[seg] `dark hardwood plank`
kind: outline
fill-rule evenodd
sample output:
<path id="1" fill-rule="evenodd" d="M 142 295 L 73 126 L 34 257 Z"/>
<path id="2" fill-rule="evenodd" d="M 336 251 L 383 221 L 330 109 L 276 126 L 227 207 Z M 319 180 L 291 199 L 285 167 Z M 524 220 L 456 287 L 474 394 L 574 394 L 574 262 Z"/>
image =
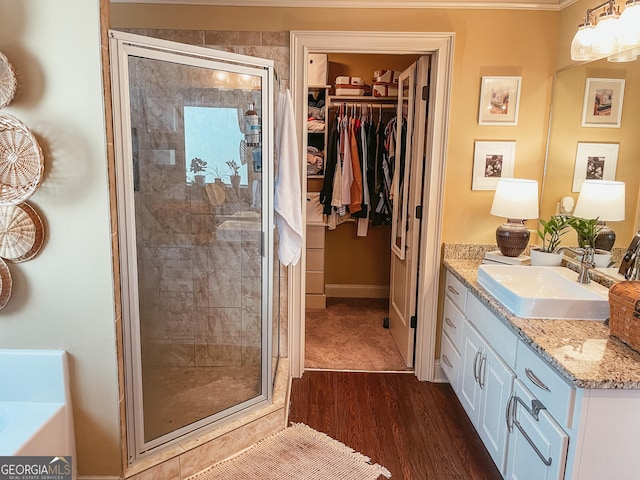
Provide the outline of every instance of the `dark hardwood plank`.
<path id="1" fill-rule="evenodd" d="M 306 371 L 302 378 L 292 380 L 289 421 L 304 423 L 317 430 L 323 432 L 368 456 L 391 471 L 393 480 L 490 480 L 502 478 L 449 385 L 420 382 L 412 374 L 360 373 L 316 371 Z"/>

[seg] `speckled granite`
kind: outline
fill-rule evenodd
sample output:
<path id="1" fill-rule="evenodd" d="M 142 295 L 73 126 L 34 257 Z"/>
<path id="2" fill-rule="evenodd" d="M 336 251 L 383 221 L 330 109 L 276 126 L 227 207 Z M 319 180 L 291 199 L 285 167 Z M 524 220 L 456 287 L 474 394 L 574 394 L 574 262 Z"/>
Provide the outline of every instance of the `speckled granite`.
<path id="1" fill-rule="evenodd" d="M 609 335 L 609 328 L 603 322 L 582 320 L 548 320 L 516 317 L 508 312 L 499 302 L 477 283 L 477 269 L 481 262 L 479 258 L 447 258 L 445 253 L 444 265 L 462 282 L 467 286 L 474 295 L 512 329 L 521 338 L 544 357 L 562 375 L 576 387 L 588 389 L 640 389 L 640 354 Z"/>

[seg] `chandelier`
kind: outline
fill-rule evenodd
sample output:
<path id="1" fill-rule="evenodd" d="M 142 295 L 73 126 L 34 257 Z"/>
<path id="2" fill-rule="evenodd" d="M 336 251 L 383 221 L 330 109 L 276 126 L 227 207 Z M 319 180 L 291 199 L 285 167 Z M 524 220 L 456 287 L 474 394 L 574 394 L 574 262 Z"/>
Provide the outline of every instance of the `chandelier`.
<path id="1" fill-rule="evenodd" d="M 571 60 L 576 61 L 589 61 L 605 57 L 612 62 L 626 62 L 636 60 L 640 54 L 640 0 L 627 0 L 623 12 L 620 14 L 620 7 L 615 4 L 615 0 L 609 0 L 597 6 L 587 10 L 584 19 L 584 23 L 579 26 L 571 45 Z M 603 11 L 596 17 L 595 12 L 601 9 Z"/>

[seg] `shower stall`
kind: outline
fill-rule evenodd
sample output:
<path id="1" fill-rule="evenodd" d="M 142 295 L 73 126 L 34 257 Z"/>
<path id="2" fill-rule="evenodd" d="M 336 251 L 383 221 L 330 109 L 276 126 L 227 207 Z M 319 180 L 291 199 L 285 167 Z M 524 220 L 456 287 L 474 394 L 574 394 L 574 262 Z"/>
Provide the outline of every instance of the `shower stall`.
<path id="1" fill-rule="evenodd" d="M 127 442 L 130 463 L 161 448 L 216 427 L 270 401 L 278 356 L 278 288 L 272 212 L 273 172 L 273 110 L 274 70 L 272 61 L 110 31 L 110 46 L 113 92 L 117 206 L 123 327 Z"/>

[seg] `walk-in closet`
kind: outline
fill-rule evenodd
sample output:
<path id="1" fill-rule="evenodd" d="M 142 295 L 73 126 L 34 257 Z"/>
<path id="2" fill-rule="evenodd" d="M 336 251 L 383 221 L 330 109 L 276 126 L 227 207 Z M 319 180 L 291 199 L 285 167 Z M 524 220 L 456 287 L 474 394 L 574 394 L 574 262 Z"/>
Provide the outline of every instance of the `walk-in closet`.
<path id="1" fill-rule="evenodd" d="M 307 68 L 308 110 L 305 139 L 307 150 L 307 181 L 305 323 L 305 369 L 373 371 L 411 371 L 389 329 L 390 289 L 393 225 L 393 177 L 404 170 L 395 160 L 395 143 L 404 141 L 407 134 L 406 115 L 398 122 L 398 89 L 400 84 L 400 102 L 403 101 L 402 83 L 398 83 L 399 74 L 415 63 L 420 55 L 403 55 L 344 53 L 310 54 Z"/>

